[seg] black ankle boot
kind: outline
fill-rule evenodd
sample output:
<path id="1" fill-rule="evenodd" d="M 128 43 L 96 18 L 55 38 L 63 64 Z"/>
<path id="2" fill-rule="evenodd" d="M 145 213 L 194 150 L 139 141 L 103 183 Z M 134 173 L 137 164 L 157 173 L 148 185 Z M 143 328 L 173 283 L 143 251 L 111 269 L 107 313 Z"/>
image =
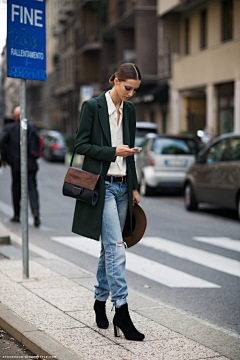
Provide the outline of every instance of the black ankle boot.
<path id="1" fill-rule="evenodd" d="M 120 328 L 124 335 L 127 340 L 142 341 L 145 337 L 145 335 L 139 332 L 135 327 L 130 317 L 128 309 L 128 304 L 126 303 L 119 308 L 115 308 L 116 312 L 114 318 L 113 318 L 114 332 L 115 337 L 120 336 L 119 334 L 119 330 Z"/>
<path id="2" fill-rule="evenodd" d="M 106 302 L 102 302 L 102 301 L 95 300 L 94 306 L 94 310 L 96 315 L 96 322 L 98 327 L 103 329 L 107 329 L 109 325 L 109 323 L 106 314 L 106 307 L 105 309 Z"/>

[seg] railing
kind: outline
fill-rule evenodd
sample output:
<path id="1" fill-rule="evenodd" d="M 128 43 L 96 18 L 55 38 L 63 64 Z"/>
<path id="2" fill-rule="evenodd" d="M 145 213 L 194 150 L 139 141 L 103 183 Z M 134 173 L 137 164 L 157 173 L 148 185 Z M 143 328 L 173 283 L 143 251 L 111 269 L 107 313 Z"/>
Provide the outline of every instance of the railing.
<path id="1" fill-rule="evenodd" d="M 76 44 L 76 49 L 79 49 L 86 45 L 90 45 L 95 43 L 100 42 L 100 37 L 99 33 L 95 34 L 94 33 L 90 33 L 90 34 L 80 36 L 76 36 L 76 41 L 75 46 Z"/>

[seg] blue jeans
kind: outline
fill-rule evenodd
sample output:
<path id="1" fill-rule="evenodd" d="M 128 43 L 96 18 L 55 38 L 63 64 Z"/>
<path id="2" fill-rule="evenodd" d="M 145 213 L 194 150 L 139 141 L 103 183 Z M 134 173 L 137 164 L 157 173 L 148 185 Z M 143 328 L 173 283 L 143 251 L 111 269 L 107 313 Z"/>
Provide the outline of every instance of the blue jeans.
<path id="1" fill-rule="evenodd" d="M 106 301 L 111 292 L 111 300 L 115 305 L 116 307 L 120 307 L 127 302 L 126 298 L 128 294 L 127 289 L 127 284 L 125 278 L 125 264 L 126 262 L 125 247 L 122 236 L 122 232 L 127 214 L 128 204 L 128 198 L 127 185 L 124 181 L 122 184 L 116 183 L 112 183 L 105 181 L 106 188 L 105 201 L 102 220 L 101 241 L 101 249 L 97 272 L 97 279 L 98 283 L 95 287 L 95 299 L 102 301 Z"/>

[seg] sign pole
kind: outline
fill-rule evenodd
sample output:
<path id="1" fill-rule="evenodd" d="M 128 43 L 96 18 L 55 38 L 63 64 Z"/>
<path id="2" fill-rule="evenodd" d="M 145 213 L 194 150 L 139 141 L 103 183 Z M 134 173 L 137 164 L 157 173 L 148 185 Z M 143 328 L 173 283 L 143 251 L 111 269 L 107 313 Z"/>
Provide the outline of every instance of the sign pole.
<path id="1" fill-rule="evenodd" d="M 21 166 L 21 212 L 22 234 L 22 244 L 23 278 L 29 278 L 29 260 L 28 237 L 28 170 L 27 127 L 26 104 L 26 79 L 35 80 L 46 81 L 47 77 L 46 68 L 46 0 L 7 0 L 7 76 L 20 79 L 20 118 Z"/>
<path id="2" fill-rule="evenodd" d="M 20 117 L 21 125 L 20 129 L 21 159 L 21 212 L 22 234 L 22 249 L 23 271 L 23 278 L 29 278 L 29 259 L 28 236 L 28 166 L 27 161 L 28 157 L 27 150 L 27 128 L 26 105 L 26 79 L 20 79 Z"/>

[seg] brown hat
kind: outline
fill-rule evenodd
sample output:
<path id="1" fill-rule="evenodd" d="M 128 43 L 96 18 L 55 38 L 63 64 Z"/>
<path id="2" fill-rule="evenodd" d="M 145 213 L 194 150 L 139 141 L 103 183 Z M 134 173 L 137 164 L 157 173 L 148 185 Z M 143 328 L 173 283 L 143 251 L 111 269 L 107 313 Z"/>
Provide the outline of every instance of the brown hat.
<path id="1" fill-rule="evenodd" d="M 130 235 L 129 228 L 130 228 L 129 223 L 129 217 L 127 216 L 123 231 L 123 238 L 124 242 L 126 242 L 128 248 L 132 247 L 134 245 L 140 241 L 144 234 L 146 229 L 147 223 L 146 215 L 145 214 L 143 210 L 139 205 L 135 204 L 133 207 L 132 212 L 132 230 L 133 236 Z"/>

